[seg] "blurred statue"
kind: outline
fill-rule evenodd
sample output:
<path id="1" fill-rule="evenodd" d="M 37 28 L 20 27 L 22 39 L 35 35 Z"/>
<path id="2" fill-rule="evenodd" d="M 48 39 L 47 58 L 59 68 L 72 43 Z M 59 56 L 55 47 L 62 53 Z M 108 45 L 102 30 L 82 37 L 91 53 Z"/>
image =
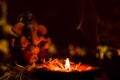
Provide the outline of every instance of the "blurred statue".
<path id="1" fill-rule="evenodd" d="M 24 64 L 26 65 L 35 63 L 42 60 L 42 58 L 46 57 L 46 51 L 49 47 L 51 43 L 51 40 L 49 36 L 47 36 L 47 32 L 48 32 L 45 26 L 38 23 L 34 15 L 30 12 L 27 12 L 23 14 L 18 17 L 17 22 L 13 27 L 12 29 L 14 33 L 15 32 L 18 36 L 18 37 L 12 39 L 11 45 L 12 45 L 13 54 L 14 58 L 16 56 L 18 56 L 16 60 L 17 60 L 17 63 Z"/>

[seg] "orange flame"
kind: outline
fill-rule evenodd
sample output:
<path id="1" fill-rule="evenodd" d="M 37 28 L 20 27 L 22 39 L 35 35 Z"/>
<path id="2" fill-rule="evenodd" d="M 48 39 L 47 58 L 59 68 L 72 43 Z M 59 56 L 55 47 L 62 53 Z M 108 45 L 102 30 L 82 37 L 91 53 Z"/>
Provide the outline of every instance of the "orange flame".
<path id="1" fill-rule="evenodd" d="M 66 70 L 70 70 L 70 63 L 68 58 L 66 59 L 65 68 Z"/>

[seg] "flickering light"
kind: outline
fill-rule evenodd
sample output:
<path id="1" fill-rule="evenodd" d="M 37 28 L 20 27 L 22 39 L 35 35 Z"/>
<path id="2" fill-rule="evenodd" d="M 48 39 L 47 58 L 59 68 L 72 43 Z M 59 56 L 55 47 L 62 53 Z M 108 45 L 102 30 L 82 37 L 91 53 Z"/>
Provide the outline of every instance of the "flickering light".
<path id="1" fill-rule="evenodd" d="M 66 59 L 65 68 L 66 70 L 70 70 L 70 63 L 68 58 Z"/>

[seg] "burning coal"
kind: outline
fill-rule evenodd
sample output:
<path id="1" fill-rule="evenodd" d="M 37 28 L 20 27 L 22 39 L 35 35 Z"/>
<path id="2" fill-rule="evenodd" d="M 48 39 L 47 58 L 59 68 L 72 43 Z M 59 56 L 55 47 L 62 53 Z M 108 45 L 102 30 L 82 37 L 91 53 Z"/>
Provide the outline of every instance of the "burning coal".
<path id="1" fill-rule="evenodd" d="M 78 71 L 79 72 L 83 71 L 87 71 L 96 69 L 96 67 L 94 67 L 87 65 L 83 64 L 80 62 L 77 64 L 73 62 L 69 61 L 68 57 L 66 60 L 61 59 L 60 61 L 60 59 L 56 59 L 50 60 L 46 62 L 46 61 L 41 64 L 36 64 L 36 68 L 38 69 L 52 71 L 66 72 Z"/>

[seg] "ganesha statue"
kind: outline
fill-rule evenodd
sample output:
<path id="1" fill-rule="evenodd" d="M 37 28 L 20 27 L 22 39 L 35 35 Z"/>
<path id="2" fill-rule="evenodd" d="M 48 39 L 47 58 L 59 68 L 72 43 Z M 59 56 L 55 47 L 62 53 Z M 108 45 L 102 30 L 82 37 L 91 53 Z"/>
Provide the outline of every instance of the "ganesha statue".
<path id="1" fill-rule="evenodd" d="M 48 32 L 45 26 L 41 24 L 38 23 L 32 13 L 28 12 L 28 13 L 23 14 L 25 15 L 20 16 L 18 22 L 13 26 L 12 31 L 18 35 L 17 37 L 13 38 L 11 42 L 12 48 L 13 57 L 17 59 L 14 60 L 19 64 L 21 64 L 26 65 L 35 63 L 39 62 L 44 58 L 46 57 L 47 53 L 48 52 L 46 52 L 49 47 L 51 43 L 51 39 L 48 35 L 47 37 L 47 32 Z"/>

